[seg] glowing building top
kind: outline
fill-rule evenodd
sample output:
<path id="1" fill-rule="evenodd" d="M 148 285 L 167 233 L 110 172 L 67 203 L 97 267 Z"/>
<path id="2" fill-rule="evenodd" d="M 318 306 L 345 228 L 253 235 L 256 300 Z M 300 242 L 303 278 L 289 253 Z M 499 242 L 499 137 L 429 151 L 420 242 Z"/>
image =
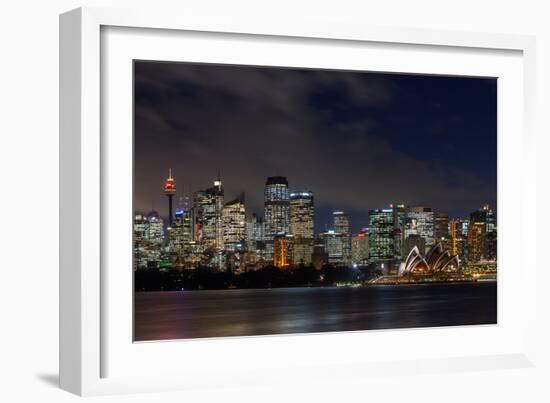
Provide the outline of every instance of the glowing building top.
<path id="1" fill-rule="evenodd" d="M 174 178 L 172 176 L 171 171 L 171 167 L 169 170 L 169 175 L 165 182 L 164 189 L 165 194 L 170 195 L 171 195 L 175 194 L 176 190 L 176 187 Z"/>

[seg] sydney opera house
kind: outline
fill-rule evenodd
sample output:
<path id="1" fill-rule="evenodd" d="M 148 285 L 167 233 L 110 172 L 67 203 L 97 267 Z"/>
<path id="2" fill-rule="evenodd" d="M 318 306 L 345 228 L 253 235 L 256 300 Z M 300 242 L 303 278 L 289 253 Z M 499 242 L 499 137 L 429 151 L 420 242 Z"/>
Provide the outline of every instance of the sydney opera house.
<path id="1" fill-rule="evenodd" d="M 465 281 L 468 277 L 460 268 L 458 255 L 451 255 L 448 251 L 444 249 L 441 243 L 437 243 L 423 256 L 418 247 L 414 246 L 403 263 L 400 264 L 396 275 L 388 275 L 381 277 L 376 280 L 377 283 L 410 283 L 444 281 Z"/>

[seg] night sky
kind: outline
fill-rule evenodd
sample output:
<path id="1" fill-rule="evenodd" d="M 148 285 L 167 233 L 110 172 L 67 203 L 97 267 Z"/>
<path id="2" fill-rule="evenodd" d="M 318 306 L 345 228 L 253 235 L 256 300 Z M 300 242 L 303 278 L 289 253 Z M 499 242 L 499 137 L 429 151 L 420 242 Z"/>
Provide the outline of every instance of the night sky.
<path id="1" fill-rule="evenodd" d="M 496 205 L 497 163 L 497 79 L 432 76 L 200 64 L 147 62 L 135 61 L 135 210 L 146 213 L 152 208 L 167 216 L 167 200 L 161 189 L 171 167 L 179 191 L 173 202 L 177 208 L 180 195 L 209 187 L 220 171 L 227 202 L 245 191 L 247 210 L 263 215 L 263 191 L 266 176 L 287 176 L 291 190 L 310 190 L 314 192 L 316 210 L 315 225 L 317 233 L 332 225 L 331 211 L 342 210 L 349 212 L 353 231 L 368 224 L 368 209 L 387 207 L 390 202 L 430 206 L 437 212 L 446 212 L 452 217 L 466 217 L 484 204 Z"/>

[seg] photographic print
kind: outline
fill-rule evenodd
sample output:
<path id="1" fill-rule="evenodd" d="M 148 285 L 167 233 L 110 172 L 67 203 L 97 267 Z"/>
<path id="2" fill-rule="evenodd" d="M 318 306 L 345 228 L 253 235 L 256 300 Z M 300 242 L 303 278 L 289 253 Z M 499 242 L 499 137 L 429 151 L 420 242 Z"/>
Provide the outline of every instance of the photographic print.
<path id="1" fill-rule="evenodd" d="M 297 68 L 144 61 L 134 60 L 134 186 L 133 203 L 134 341 L 143 341 L 490 324 L 497 324 L 497 78 L 443 76 Z"/>

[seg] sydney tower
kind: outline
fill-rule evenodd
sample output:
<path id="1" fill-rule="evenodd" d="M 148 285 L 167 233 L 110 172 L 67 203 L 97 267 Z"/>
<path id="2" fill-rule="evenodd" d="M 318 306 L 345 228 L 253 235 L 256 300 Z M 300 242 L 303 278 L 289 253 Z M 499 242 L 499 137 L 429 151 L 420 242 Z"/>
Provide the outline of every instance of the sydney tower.
<path id="1" fill-rule="evenodd" d="M 169 175 L 167 179 L 166 180 L 164 187 L 164 192 L 167 197 L 168 197 L 169 203 L 169 209 L 168 214 L 169 212 L 169 225 L 173 224 L 172 223 L 173 216 L 172 211 L 172 201 L 173 197 L 176 192 L 176 188 L 174 179 L 172 176 L 171 171 L 171 167 L 169 170 Z"/>

